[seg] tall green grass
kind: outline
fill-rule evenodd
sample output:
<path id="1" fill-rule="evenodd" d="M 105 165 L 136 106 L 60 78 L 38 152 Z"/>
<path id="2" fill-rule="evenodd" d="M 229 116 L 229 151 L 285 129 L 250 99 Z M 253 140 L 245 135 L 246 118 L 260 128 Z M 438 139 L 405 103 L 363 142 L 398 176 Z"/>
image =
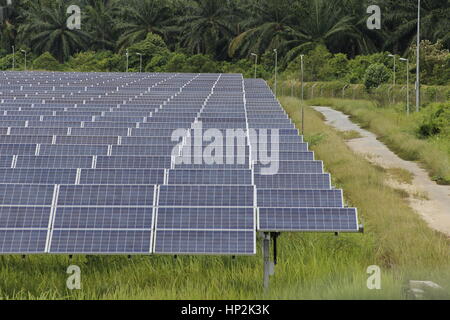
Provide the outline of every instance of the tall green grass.
<path id="1" fill-rule="evenodd" d="M 358 207 L 361 221 L 365 226 L 366 234 L 341 234 L 337 237 L 332 234 L 283 233 L 279 240 L 279 256 L 275 274 L 271 279 L 270 291 L 264 292 L 262 285 L 262 258 L 260 247 L 256 256 L 231 258 L 227 257 L 180 256 L 176 259 L 166 256 L 143 256 L 130 258 L 118 256 L 74 256 L 72 260 L 65 256 L 30 256 L 23 259 L 17 256 L 0 256 L 0 297 L 7 299 L 334 299 L 404 299 L 404 283 L 410 279 L 435 281 L 446 289 L 431 298 L 449 298 L 450 286 L 450 259 L 449 244 L 445 237 L 429 229 L 416 213 L 412 211 L 398 194 L 384 184 L 386 173 L 370 165 L 366 160 L 350 151 L 341 137 L 333 130 L 324 124 L 319 114 L 307 107 L 308 131 L 307 139 L 314 142 L 313 148 L 318 159 L 323 159 L 327 170 L 332 173 L 335 185 L 343 188 L 347 203 Z M 73 291 L 66 289 L 66 268 L 72 264 L 81 266 L 82 289 Z M 365 269 L 373 264 L 381 266 L 381 290 L 368 290 L 366 286 L 368 275 Z M 282 99 L 285 108 L 297 124 L 300 120 L 299 100 Z"/>
<path id="2" fill-rule="evenodd" d="M 421 119 L 421 115 L 413 112 L 408 116 L 402 111 L 400 111 L 400 106 L 395 106 L 383 108 L 377 107 L 374 102 L 363 100 L 354 100 L 332 99 L 319 98 L 307 101 L 309 105 L 314 105 L 329 106 L 341 111 L 349 115 L 363 127 L 375 133 L 379 138 L 383 142 L 394 152 L 403 159 L 413 161 L 417 161 L 421 163 L 429 173 L 431 178 L 440 184 L 450 184 L 450 139 L 421 139 L 417 136 L 417 132 Z"/>

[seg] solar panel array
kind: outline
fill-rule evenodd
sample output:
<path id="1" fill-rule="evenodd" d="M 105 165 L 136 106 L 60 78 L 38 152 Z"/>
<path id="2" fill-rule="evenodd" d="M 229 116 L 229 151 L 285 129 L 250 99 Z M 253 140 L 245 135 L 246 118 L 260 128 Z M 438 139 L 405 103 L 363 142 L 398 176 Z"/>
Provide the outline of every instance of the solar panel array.
<path id="1" fill-rule="evenodd" d="M 312 231 L 357 232 L 358 228 L 356 209 L 344 207 L 342 191 L 332 188 L 329 174 L 324 173 L 322 162 L 316 159 L 263 80 L 245 80 L 238 74 L 165 74 L 2 72 L 0 79 L 0 253 L 107 254 L 256 254 L 256 231 Z M 219 134 L 226 136 L 230 129 L 244 134 L 231 149 L 225 141 L 214 141 L 216 149 L 205 141 Z M 258 161 L 260 155 L 278 155 L 277 159 L 268 162 Z M 275 174 L 263 174 L 272 164 L 277 168 Z M 268 144 L 261 143 L 262 133 L 267 133 Z M 205 140 L 198 146 L 198 137 Z"/>

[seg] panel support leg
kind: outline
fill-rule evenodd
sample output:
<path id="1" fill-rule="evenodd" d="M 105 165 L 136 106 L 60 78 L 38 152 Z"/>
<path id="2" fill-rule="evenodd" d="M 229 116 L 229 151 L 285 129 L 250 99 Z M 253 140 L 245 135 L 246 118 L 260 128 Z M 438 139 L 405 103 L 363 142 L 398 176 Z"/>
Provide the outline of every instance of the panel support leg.
<path id="1" fill-rule="evenodd" d="M 273 264 L 276 265 L 277 263 L 277 240 L 280 234 L 281 233 L 273 232 L 275 233 L 271 233 L 271 235 L 273 242 Z"/>
<path id="2" fill-rule="evenodd" d="M 264 266 L 263 285 L 265 290 L 267 290 L 269 286 L 269 278 L 271 273 L 272 265 L 270 261 L 270 234 L 268 233 L 264 233 L 263 242 L 263 254 Z"/>

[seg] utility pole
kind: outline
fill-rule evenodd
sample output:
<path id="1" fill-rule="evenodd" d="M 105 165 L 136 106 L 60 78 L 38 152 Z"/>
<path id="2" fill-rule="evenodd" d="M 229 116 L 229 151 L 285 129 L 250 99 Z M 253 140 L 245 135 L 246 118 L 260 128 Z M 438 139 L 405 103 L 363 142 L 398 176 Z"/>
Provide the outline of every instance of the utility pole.
<path id="1" fill-rule="evenodd" d="M 393 79 L 392 96 L 392 102 L 395 103 L 395 94 L 396 76 L 396 56 L 392 54 L 387 55 L 390 57 L 393 57 L 394 61 L 393 72 Z"/>
<path id="2" fill-rule="evenodd" d="M 257 67 L 258 55 L 254 53 L 251 53 L 251 55 L 255 57 L 255 62 L 254 73 L 254 77 L 256 80 L 257 76 Z"/>
<path id="3" fill-rule="evenodd" d="M 277 97 L 277 49 L 274 49 L 275 55 L 275 81 L 274 85 L 275 97 Z"/>
<path id="4" fill-rule="evenodd" d="M 304 55 L 300 55 L 301 61 L 301 97 L 302 123 L 302 135 L 304 135 L 304 97 L 304 66 L 303 61 Z"/>
<path id="5" fill-rule="evenodd" d="M 140 58 L 140 73 L 142 73 L 142 54 L 141 53 L 137 53 L 137 54 Z"/>
<path id="6" fill-rule="evenodd" d="M 126 53 L 126 71 L 128 74 L 129 64 L 129 52 L 127 48 Z"/>
<path id="7" fill-rule="evenodd" d="M 23 51 L 25 58 L 25 62 L 24 69 L 26 72 L 27 68 L 27 52 L 25 50 L 21 50 L 22 53 Z"/>
<path id="8" fill-rule="evenodd" d="M 13 61 L 12 65 L 12 69 L 14 72 L 15 68 L 15 46 L 12 46 Z"/>
<path id="9" fill-rule="evenodd" d="M 417 45 L 416 60 L 417 58 L 416 65 L 416 112 L 419 112 L 420 106 L 420 21 L 421 17 L 420 16 L 421 6 L 421 2 L 422 1 L 418 0 L 418 10 L 417 31 Z"/>
<path id="10" fill-rule="evenodd" d="M 402 61 L 406 61 L 407 65 L 407 71 L 406 69 L 407 75 L 407 115 L 409 115 L 410 111 L 410 105 L 409 88 L 409 59 L 401 58 L 399 59 Z"/>

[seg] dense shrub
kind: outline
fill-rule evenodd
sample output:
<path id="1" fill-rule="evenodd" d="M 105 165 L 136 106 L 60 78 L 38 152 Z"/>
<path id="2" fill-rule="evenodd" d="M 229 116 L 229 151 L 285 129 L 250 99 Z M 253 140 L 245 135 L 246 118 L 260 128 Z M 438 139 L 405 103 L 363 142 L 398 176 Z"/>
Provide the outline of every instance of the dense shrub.
<path id="1" fill-rule="evenodd" d="M 367 68 L 367 69 L 364 76 L 364 83 L 365 87 L 369 90 L 370 89 L 375 88 L 388 81 L 391 76 L 391 73 L 389 69 L 384 65 L 380 63 L 376 63 L 371 65 Z"/>
<path id="2" fill-rule="evenodd" d="M 434 135 L 441 134 L 450 138 L 450 102 L 445 103 L 441 103 L 431 104 L 423 111 L 423 116 L 422 123 L 418 129 L 419 133 L 422 137 L 429 137 Z"/>

